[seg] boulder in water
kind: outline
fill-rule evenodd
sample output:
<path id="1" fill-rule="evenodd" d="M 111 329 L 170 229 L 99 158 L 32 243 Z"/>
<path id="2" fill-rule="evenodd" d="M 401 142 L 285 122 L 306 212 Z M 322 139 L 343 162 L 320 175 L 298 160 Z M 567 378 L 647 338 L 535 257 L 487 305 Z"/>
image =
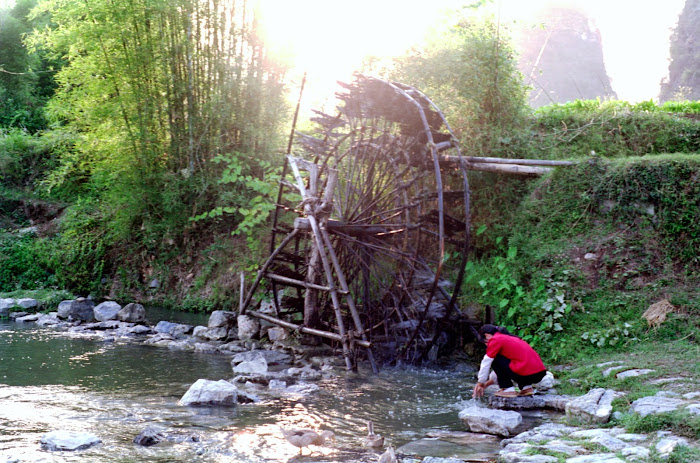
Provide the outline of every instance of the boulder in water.
<path id="1" fill-rule="evenodd" d="M 96 436 L 90 433 L 73 431 L 52 431 L 44 435 L 41 439 L 41 445 L 42 449 L 52 451 L 68 451 L 83 450 L 98 444 L 102 441 Z"/>

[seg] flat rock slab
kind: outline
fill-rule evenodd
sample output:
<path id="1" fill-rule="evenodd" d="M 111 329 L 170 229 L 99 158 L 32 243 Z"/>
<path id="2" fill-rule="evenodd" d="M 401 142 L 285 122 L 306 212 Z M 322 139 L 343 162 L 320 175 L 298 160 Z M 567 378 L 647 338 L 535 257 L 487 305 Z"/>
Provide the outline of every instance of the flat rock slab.
<path id="1" fill-rule="evenodd" d="M 522 417 L 519 412 L 499 410 L 474 406 L 470 406 L 459 412 L 459 419 L 463 421 L 472 432 L 498 435 L 508 437 L 522 422 Z"/>
<path id="2" fill-rule="evenodd" d="M 537 395 L 522 397 L 502 397 L 493 395 L 489 400 L 489 403 L 492 408 L 503 409 L 518 410 L 539 409 L 546 408 L 546 402 L 544 396 Z"/>
<path id="3" fill-rule="evenodd" d="M 423 457 L 430 456 L 440 458 L 454 458 L 468 462 L 492 461 L 498 453 L 500 446 L 497 442 L 486 444 L 483 443 L 475 445 L 462 445 L 436 438 L 424 438 L 413 441 L 398 448 L 395 453 Z"/>
<path id="4" fill-rule="evenodd" d="M 622 394 L 613 390 L 601 388 L 591 389 L 586 395 L 575 398 L 566 404 L 566 416 L 573 417 L 596 423 L 604 423 L 608 422 L 612 411 L 612 401 L 616 398 L 622 395 Z"/>
<path id="5" fill-rule="evenodd" d="M 44 435 L 40 441 L 42 449 L 53 451 L 68 451 L 83 450 L 101 443 L 101 440 L 96 436 L 90 433 L 71 431 L 53 431 Z"/>
<path id="6" fill-rule="evenodd" d="M 646 416 L 652 414 L 658 414 L 673 411 L 687 403 L 684 400 L 675 398 L 659 396 L 653 396 L 643 397 L 634 401 L 631 406 L 632 411 L 642 416 Z"/>

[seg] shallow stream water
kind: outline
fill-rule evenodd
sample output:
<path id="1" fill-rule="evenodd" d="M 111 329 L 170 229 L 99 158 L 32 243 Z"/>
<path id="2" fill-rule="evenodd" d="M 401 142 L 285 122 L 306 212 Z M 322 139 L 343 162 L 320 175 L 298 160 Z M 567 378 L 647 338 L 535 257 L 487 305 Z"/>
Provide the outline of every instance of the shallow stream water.
<path id="1" fill-rule="evenodd" d="M 345 374 L 318 382 L 320 391 L 304 396 L 286 395 L 258 403 L 229 408 L 199 408 L 178 406 L 178 400 L 197 379 L 229 379 L 233 376 L 229 357 L 127 343 L 113 343 L 71 337 L 55 329 L 0 321 L 0 461 L 37 462 L 300 462 L 308 461 L 341 462 L 377 461 L 378 455 L 361 449 L 360 441 L 367 434 L 366 421 L 372 420 L 378 433 L 396 448 L 408 443 L 423 440 L 429 432 L 466 430 L 456 416 L 471 394 L 473 373 L 412 368 L 385 369 L 376 375 L 367 372 Z M 51 452 L 40 449 L 40 439 L 45 433 L 58 430 L 82 431 L 97 435 L 103 443 L 89 449 L 75 452 Z M 333 430 L 338 438 L 332 446 L 304 449 L 304 456 L 282 437 L 279 427 L 308 427 Z M 153 447 L 135 446 L 132 439 L 149 426 L 164 430 L 168 435 L 197 436 L 198 441 L 165 441 Z M 498 442 L 492 441 L 476 446 L 458 446 L 460 455 L 473 454 L 475 461 L 498 452 Z M 162 312 L 158 318 L 206 325 L 206 319 L 177 320 Z M 547 420 L 547 416 L 535 413 L 526 417 L 528 422 Z M 448 456 L 455 451 L 443 446 L 442 450 Z"/>

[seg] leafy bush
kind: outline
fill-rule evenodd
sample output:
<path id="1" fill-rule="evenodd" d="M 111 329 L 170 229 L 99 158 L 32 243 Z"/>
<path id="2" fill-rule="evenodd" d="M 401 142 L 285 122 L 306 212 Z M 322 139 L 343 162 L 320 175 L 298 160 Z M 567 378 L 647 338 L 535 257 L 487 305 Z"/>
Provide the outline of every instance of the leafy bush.
<path id="1" fill-rule="evenodd" d="M 15 290 L 28 290 L 49 287 L 55 285 L 55 279 L 48 265 L 43 247 L 37 242 L 33 233 L 8 233 L 0 230 L 0 292 L 7 292 Z"/>
<path id="2" fill-rule="evenodd" d="M 513 333 L 521 337 L 552 360 L 557 358 L 556 348 L 553 348 L 554 341 L 565 329 L 566 316 L 571 312 L 572 306 L 566 299 L 567 282 L 565 278 L 553 278 L 551 274 L 543 273 L 525 276 L 517 258 L 517 248 L 511 246 L 507 250 L 505 256 L 497 256 L 483 260 L 476 264 L 472 261 L 468 263 L 465 284 L 465 295 L 472 301 L 482 305 L 495 307 L 499 325 L 504 325 Z"/>
<path id="3" fill-rule="evenodd" d="M 57 284 L 62 288 L 67 289 L 77 294 L 84 295 L 97 292 L 106 269 L 108 244 L 105 239 L 106 226 L 94 200 L 81 199 L 74 205 L 68 208 L 60 226 L 60 232 L 54 239 L 45 239 L 41 242 L 48 250 L 50 267 L 54 270 Z"/>

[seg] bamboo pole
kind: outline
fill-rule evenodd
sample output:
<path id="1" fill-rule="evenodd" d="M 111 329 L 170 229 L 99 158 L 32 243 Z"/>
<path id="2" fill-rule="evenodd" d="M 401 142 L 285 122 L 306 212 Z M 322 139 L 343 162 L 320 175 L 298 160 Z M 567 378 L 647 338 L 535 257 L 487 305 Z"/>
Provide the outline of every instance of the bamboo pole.
<path id="1" fill-rule="evenodd" d="M 289 235 L 288 234 L 282 242 L 271 254 L 258 272 L 256 278 L 251 287 L 245 299 L 241 305 L 239 313 L 242 315 L 246 313 L 246 310 L 252 299 L 254 293 L 262 278 L 265 274 L 267 269 L 271 264 L 274 259 L 291 240 L 295 237 L 299 230 L 294 229 Z"/>
<path id="2" fill-rule="evenodd" d="M 331 288 L 330 293 L 338 326 L 338 330 L 342 340 L 343 351 L 347 369 L 353 371 L 353 363 L 351 359 L 351 352 L 347 341 L 346 332 L 340 309 L 340 304 L 335 286 L 333 280 L 328 258 L 324 250 L 324 245 L 314 213 L 308 201 L 305 201 L 304 209 L 312 229 L 312 236 L 319 253 L 325 274 L 328 286 Z M 297 186 L 304 200 L 310 199 L 308 195 L 295 158 L 288 156 L 289 162 L 295 178 L 297 182 Z"/>
<path id="3" fill-rule="evenodd" d="M 440 161 L 452 164 L 459 164 L 461 159 L 468 161 L 470 163 L 482 163 L 505 164 L 527 165 L 540 166 L 566 166 L 575 165 L 576 163 L 571 161 L 557 160 L 520 159 L 501 158 L 491 157 L 451 156 L 453 155 L 440 155 Z"/>
<path id="4" fill-rule="evenodd" d="M 467 167 L 468 170 L 513 174 L 518 175 L 527 175 L 538 176 L 546 174 L 552 171 L 553 167 L 544 167 L 524 165 L 514 165 L 512 164 L 508 165 L 502 164 L 478 162 L 480 163 L 470 163 Z"/>
<path id="5" fill-rule="evenodd" d="M 248 315 L 256 317 L 287 329 L 298 331 L 303 333 L 326 338 L 334 340 L 338 342 L 344 342 L 344 338 L 338 334 L 334 333 L 311 328 L 302 325 L 298 325 L 255 311 L 249 311 Z M 371 347 L 371 343 L 367 341 L 355 339 L 354 343 L 362 347 L 369 348 Z"/>

